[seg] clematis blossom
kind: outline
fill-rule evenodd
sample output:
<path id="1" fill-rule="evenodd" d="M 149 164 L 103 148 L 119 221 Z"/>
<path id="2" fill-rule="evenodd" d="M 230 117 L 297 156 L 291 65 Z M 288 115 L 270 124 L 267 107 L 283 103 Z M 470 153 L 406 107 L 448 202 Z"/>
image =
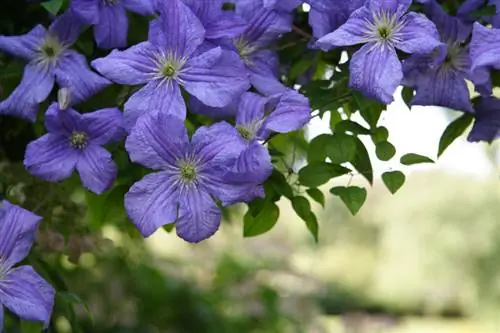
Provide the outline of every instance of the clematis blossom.
<path id="1" fill-rule="evenodd" d="M 487 97 L 481 97 L 477 102 L 474 108 L 475 112 L 474 116 L 475 118 L 473 127 L 468 136 L 467 140 L 471 142 L 485 141 L 490 143 L 494 140 L 500 138 L 500 99 L 492 96 Z"/>
<path id="2" fill-rule="evenodd" d="M 76 104 L 88 98 L 108 86 L 111 82 L 91 71 L 88 66 L 85 57 L 70 48 L 77 39 L 81 29 L 80 23 L 76 20 L 71 11 L 67 11 L 60 16 L 56 18 L 49 28 L 45 29 L 42 25 L 38 25 L 27 34 L 20 36 L 0 36 L 0 50 L 29 62 L 25 68 L 21 82 L 8 98 L 0 103 L 0 114 L 4 114 L 21 117 L 34 122 L 36 118 L 39 104 L 47 98 L 52 90 L 55 82 L 62 88 L 69 88 L 72 104 Z"/>

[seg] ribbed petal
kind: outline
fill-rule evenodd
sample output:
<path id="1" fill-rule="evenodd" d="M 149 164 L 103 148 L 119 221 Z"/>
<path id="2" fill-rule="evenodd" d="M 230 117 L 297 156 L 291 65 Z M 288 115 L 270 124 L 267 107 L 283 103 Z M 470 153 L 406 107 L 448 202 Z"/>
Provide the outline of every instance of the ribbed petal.
<path id="1" fill-rule="evenodd" d="M 35 238 L 35 233 L 42 218 L 23 208 L 13 205 L 6 201 L 0 201 L 0 267 L 8 268 L 23 260 L 28 254 Z"/>
<path id="2" fill-rule="evenodd" d="M 411 5 L 412 0 L 366 0 L 366 6 L 369 10 L 374 11 L 384 11 L 388 12 L 397 13 L 401 15 L 407 11 Z"/>
<path id="3" fill-rule="evenodd" d="M 113 50 L 108 56 L 94 60 L 91 64 L 99 73 L 113 81 L 120 84 L 131 85 L 135 85 L 144 84 L 152 78 L 158 70 L 158 64 L 155 60 L 154 56 L 155 48 L 148 42 L 144 42 L 133 46 L 123 51 Z"/>
<path id="4" fill-rule="evenodd" d="M 358 90 L 368 97 L 376 99 L 385 104 L 390 104 L 393 100 L 393 94 L 403 78 L 402 67 L 395 51 L 392 47 L 384 46 L 378 46 L 370 43 L 365 45 L 353 55 L 350 64 L 350 86 L 355 89 Z"/>
<path id="5" fill-rule="evenodd" d="M 412 105 L 435 106 L 440 106 L 450 108 L 456 110 L 474 113 L 470 100 L 469 90 L 466 83 L 465 78 L 462 74 L 446 68 L 442 68 L 436 72 L 428 72 L 425 77 L 421 80 L 416 88 L 416 94 L 411 103 Z"/>
<path id="6" fill-rule="evenodd" d="M 96 24 L 99 20 L 99 0 L 71 0 L 71 8 L 74 12 L 77 17 L 83 22 L 81 23 L 90 24 Z"/>
<path id="7" fill-rule="evenodd" d="M 37 321 L 43 322 L 47 328 L 48 327 L 53 308 L 54 302 L 55 292 L 53 288 L 35 272 L 31 266 L 21 266 L 10 271 L 7 275 L 4 280 L 0 280 L 0 303 L 24 320 Z"/>
<path id="8" fill-rule="evenodd" d="M 215 48 L 187 61 L 180 77 L 186 90 L 208 106 L 217 107 L 223 107 L 227 105 L 249 88 L 250 83 L 244 66 L 237 54 L 231 51 L 226 51 L 219 48 Z"/>
<path id="9" fill-rule="evenodd" d="M 184 4 L 188 6 L 191 10 L 199 19 L 204 25 L 209 22 L 215 20 L 222 12 L 222 7 L 224 3 L 224 0 L 205 0 L 201 1 L 197 0 L 182 0 Z"/>
<path id="10" fill-rule="evenodd" d="M 180 88 L 176 81 L 168 81 L 155 80 L 150 82 L 145 86 L 131 96 L 125 105 L 124 120 L 124 125 L 127 130 L 130 130 L 135 124 L 140 116 L 154 112 L 158 112 L 173 115 L 185 120 L 186 116 L 186 106 L 180 90 Z"/>
<path id="11" fill-rule="evenodd" d="M 206 35 L 206 39 L 233 38 L 238 36 L 244 32 L 247 26 L 246 21 L 235 13 L 226 11 L 221 11 L 219 15 L 215 19 L 205 23 Z"/>
<path id="12" fill-rule="evenodd" d="M 99 48 L 106 49 L 122 48 L 127 46 L 128 20 L 125 8 L 121 4 L 109 5 L 101 4 L 99 20 L 97 24 L 94 27 L 94 37 Z"/>
<path id="13" fill-rule="evenodd" d="M 0 36 L 0 50 L 11 55 L 22 59 L 27 61 L 31 60 L 36 57 L 38 48 L 42 44 L 44 39 L 46 35 L 46 29 L 41 25 L 36 25 L 29 33 L 19 36 Z"/>
<path id="14" fill-rule="evenodd" d="M 81 126 L 90 137 L 91 138 L 91 142 L 100 145 L 106 144 L 112 141 L 116 141 L 121 139 L 124 133 L 123 128 L 123 113 L 117 108 L 105 108 L 107 109 L 102 109 L 89 113 L 82 114 L 82 121 Z"/>
<path id="15" fill-rule="evenodd" d="M 176 229 L 177 235 L 186 241 L 192 243 L 197 243 L 210 237 L 217 231 L 220 225 L 221 216 L 220 215 L 220 210 L 208 193 L 193 186 L 187 191 L 182 194 L 180 204 L 179 217 L 176 223 Z"/>
<path id="16" fill-rule="evenodd" d="M 29 63 L 25 68 L 21 82 L 7 99 L 0 103 L 0 114 L 5 114 L 24 118 L 35 123 L 38 109 L 38 105 L 46 99 L 52 90 L 54 83 L 54 74 L 50 69 L 39 64 Z"/>
<path id="17" fill-rule="evenodd" d="M 204 104 L 193 96 L 191 96 L 189 101 L 190 107 L 190 111 L 197 114 L 202 114 L 215 119 L 219 119 L 232 117 L 236 115 L 238 109 L 239 99 L 233 100 L 230 104 L 225 107 L 219 108 L 211 107 Z"/>
<path id="18" fill-rule="evenodd" d="M 205 30 L 201 22 L 187 6 L 183 4 L 181 0 L 171 0 L 159 3 L 161 17 L 151 22 L 148 40 L 161 49 L 174 54 L 180 57 L 188 57 L 193 54 L 197 47 L 202 44 L 205 37 Z"/>
<path id="19" fill-rule="evenodd" d="M 278 37 L 285 33 L 290 31 L 292 23 L 290 15 L 281 15 L 277 12 L 273 10 L 262 8 L 252 12 L 247 27 L 243 33 L 242 38 L 249 43 L 264 47 L 276 41 Z"/>
<path id="20" fill-rule="evenodd" d="M 100 194 L 109 188 L 115 181 L 117 174 L 117 167 L 110 154 L 106 149 L 94 144 L 89 144 L 80 155 L 76 164 L 76 168 L 84 186 L 96 194 Z"/>
<path id="21" fill-rule="evenodd" d="M 311 118 L 311 111 L 308 99 L 296 91 L 290 91 L 279 96 L 279 101 L 275 109 L 268 117 L 263 127 L 266 130 L 270 130 L 274 132 L 285 133 L 301 129 Z"/>
<path id="22" fill-rule="evenodd" d="M 395 47 L 407 53 L 415 53 L 424 54 L 431 53 L 435 48 L 441 44 L 439 34 L 434 24 L 423 15 L 415 13 L 409 13 L 404 16 L 404 26 L 398 34 L 396 38 Z"/>
<path id="23" fill-rule="evenodd" d="M 57 134 L 68 137 L 69 138 L 73 131 L 78 130 L 82 130 L 80 123 L 82 116 L 78 112 L 73 109 L 68 109 L 61 111 L 57 103 L 52 103 L 47 110 L 44 118 L 45 122 L 45 126 L 50 133 Z"/>
<path id="24" fill-rule="evenodd" d="M 154 0 L 122 0 L 123 5 L 127 10 L 146 16 L 155 14 L 156 1 Z"/>
<path id="25" fill-rule="evenodd" d="M 66 45 L 71 45 L 75 43 L 78 38 L 84 27 L 81 21 L 77 18 L 72 10 L 68 9 L 62 14 L 56 17 L 56 18 L 53 22 L 48 29 L 49 33 L 57 37 L 58 41 Z"/>
<path id="26" fill-rule="evenodd" d="M 86 59 L 83 55 L 69 49 L 59 61 L 55 73 L 57 82 L 60 87 L 68 88 L 70 92 L 70 100 L 71 104 L 76 104 L 85 100 L 111 84 L 110 81 L 91 71 L 87 64 Z"/>
<path id="27" fill-rule="evenodd" d="M 32 142 L 27 147 L 24 162 L 25 168 L 32 174 L 47 181 L 59 181 L 68 178 L 72 173 L 77 162 L 79 156 L 78 152 L 70 146 L 69 138 L 55 134 L 49 133 Z"/>
<path id="28" fill-rule="evenodd" d="M 476 22 L 474 23 L 472 37 L 470 44 L 470 57 L 472 61 L 471 68 L 473 71 L 481 67 L 493 67 L 499 70 L 500 66 L 500 57 L 498 57 L 500 49 L 500 29 L 487 28 Z"/>
<path id="29" fill-rule="evenodd" d="M 479 100 L 475 106 L 475 121 L 472 129 L 468 137 L 468 141 L 473 142 L 482 141 L 491 142 L 496 139 L 500 138 L 500 99 L 493 97 L 484 97 Z"/>
<path id="30" fill-rule="evenodd" d="M 167 172 L 160 172 L 147 175 L 141 180 L 137 182 L 133 185 L 125 196 L 125 207 L 128 215 L 134 224 L 144 237 L 147 237 L 154 233 L 157 229 L 164 225 L 175 222 L 178 216 L 179 202 L 179 193 L 177 187 L 177 178 Z"/>
<path id="31" fill-rule="evenodd" d="M 236 124 L 245 126 L 249 125 L 264 119 L 266 105 L 269 100 L 257 94 L 251 92 L 247 92 L 242 95 L 239 104 L 238 109 L 238 113 L 236 119 Z"/>
<path id="32" fill-rule="evenodd" d="M 126 141 L 126 148 L 130 156 L 131 160 L 152 169 L 163 169 L 176 166 L 178 160 L 186 156 L 189 148 L 189 138 L 183 120 L 173 116 L 160 113 L 153 113 L 140 118 L 130 134 Z"/>

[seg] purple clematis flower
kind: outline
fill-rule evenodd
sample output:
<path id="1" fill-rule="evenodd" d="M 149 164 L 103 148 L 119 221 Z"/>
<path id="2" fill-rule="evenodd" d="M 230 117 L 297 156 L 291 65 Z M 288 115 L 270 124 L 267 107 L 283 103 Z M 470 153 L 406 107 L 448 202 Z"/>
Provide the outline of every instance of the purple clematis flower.
<path id="1" fill-rule="evenodd" d="M 475 105 L 475 121 L 472 129 L 467 139 L 471 142 L 485 141 L 490 143 L 494 140 L 500 138 L 500 99 L 490 96 L 492 97 L 481 97 Z"/>
<path id="2" fill-rule="evenodd" d="M 162 112 L 155 112 L 139 118 L 126 142 L 126 148 L 132 160 L 152 169 L 161 171 L 146 176 L 141 180 L 133 185 L 125 197 L 125 206 L 129 216 L 143 236 L 148 237 L 164 224 L 175 223 L 178 235 L 186 241 L 194 243 L 199 242 L 211 236 L 218 230 L 221 218 L 220 211 L 214 199 L 218 199 L 223 206 L 242 201 L 250 200 L 252 196 L 260 193 L 256 189 L 263 177 L 259 172 L 268 172 L 267 170 L 253 169 L 252 161 L 245 161 L 246 155 L 242 154 L 246 147 L 235 128 L 224 122 L 217 123 L 209 127 L 204 126 L 198 129 L 190 140 L 182 119 Z M 235 181 L 236 175 L 241 176 Z"/>
<path id="3" fill-rule="evenodd" d="M 487 94 L 491 93 L 491 82 L 489 72 L 490 69 L 500 69 L 500 59 L 498 55 L 500 51 L 500 29 L 492 28 L 487 28 L 477 22 L 473 24 L 472 36 L 469 47 L 470 48 L 471 70 L 476 87 L 480 86 L 487 87 L 479 91 L 483 94 Z"/>
<path id="4" fill-rule="evenodd" d="M 153 110 L 164 112 L 173 112 L 180 118 L 186 118 L 186 107 L 181 92 L 180 86 L 205 104 L 214 107 L 224 107 L 249 88 L 248 76 L 237 54 L 218 47 L 212 48 L 202 54 L 198 49 L 205 39 L 205 31 L 201 23 L 187 6 L 177 0 L 173 0 L 164 4 L 160 18 L 151 22 L 148 41 L 136 45 L 122 52 L 116 50 L 106 57 L 92 61 L 92 66 L 105 76 L 118 83 L 132 85 L 147 84 L 132 95 L 125 105 L 124 123 L 129 131 L 140 116 Z"/>
<path id="5" fill-rule="evenodd" d="M 27 170 L 32 174 L 45 180 L 54 182 L 69 178 L 74 170 L 77 170 L 84 186 L 96 194 L 102 193 L 112 185 L 116 178 L 117 168 L 109 152 L 101 146 L 119 139 L 124 133 L 122 127 L 122 113 L 116 108 L 103 109 L 83 115 L 72 109 L 61 110 L 57 104 L 53 103 L 48 109 L 45 115 L 45 125 L 48 130 L 47 134 L 32 142 L 27 146 L 24 164 Z"/>
<path id="6" fill-rule="evenodd" d="M 69 48 L 77 39 L 81 28 L 70 11 L 66 11 L 53 22 L 48 30 L 39 25 L 25 35 L 13 37 L 0 36 L 0 50 L 27 61 L 22 80 L 20 84 L 7 99 L 0 103 L 0 114 L 4 114 L 22 117 L 31 121 L 35 121 L 39 104 L 45 100 L 51 92 L 55 81 L 61 87 L 68 88 L 71 94 L 71 102 L 75 104 L 84 100 L 111 84 L 111 82 L 91 71 L 88 67 L 85 57 Z"/>
<path id="7" fill-rule="evenodd" d="M 3 332 L 4 306 L 24 320 L 43 322 L 47 328 L 49 323 L 53 308 L 55 293 L 54 289 L 34 271 L 31 266 L 13 267 L 27 256 L 31 248 L 41 217 L 34 214 L 20 207 L 13 205 L 6 201 L 0 201 L 0 332 Z"/>
<path id="8" fill-rule="evenodd" d="M 365 4 L 366 0 L 308 0 L 306 1 L 311 7 L 309 14 L 309 23 L 312 28 L 314 37 L 320 38 L 335 30 L 345 23 L 351 14 L 356 10 Z"/>
<path id="9" fill-rule="evenodd" d="M 143 15 L 153 15 L 155 12 L 155 0 L 72 0 L 71 4 L 71 8 L 75 14 L 83 23 L 94 25 L 94 37 L 98 46 L 103 49 L 122 48 L 127 45 L 128 20 L 126 11 L 128 10 Z"/>
<path id="10" fill-rule="evenodd" d="M 407 13 L 412 1 L 408 0 L 368 0 L 365 5 L 352 13 L 347 22 L 331 33 L 319 39 L 316 45 L 325 50 L 329 50 L 334 47 L 364 44 L 358 51 L 354 53 L 350 62 L 350 86 L 367 96 L 386 104 L 393 102 L 393 94 L 403 78 L 402 66 L 395 49 L 411 54 L 429 54 L 440 44 L 438 33 L 434 24 L 422 15 L 413 12 Z"/>
<path id="11" fill-rule="evenodd" d="M 441 35 L 442 44 L 432 55 L 422 55 L 416 54 L 403 62 L 403 69 L 405 76 L 403 84 L 415 88 L 416 94 L 411 103 L 413 105 L 432 105 L 445 107 L 466 112 L 473 112 L 469 91 L 466 82 L 470 77 L 470 61 L 468 45 L 466 41 L 470 34 L 471 27 L 463 23 L 461 19 L 448 15 L 439 4 L 433 2 L 426 5 L 426 13 L 436 25 Z"/>

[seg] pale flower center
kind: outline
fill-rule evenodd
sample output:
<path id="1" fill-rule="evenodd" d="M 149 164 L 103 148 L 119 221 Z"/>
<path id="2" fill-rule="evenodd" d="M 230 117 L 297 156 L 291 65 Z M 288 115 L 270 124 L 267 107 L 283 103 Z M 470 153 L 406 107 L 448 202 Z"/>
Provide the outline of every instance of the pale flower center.
<path id="1" fill-rule="evenodd" d="M 238 38 L 233 41 L 233 43 L 237 51 L 241 58 L 247 65 L 251 64 L 250 56 L 256 51 L 256 48 L 248 43 L 247 41 L 242 38 Z"/>
<path id="2" fill-rule="evenodd" d="M 194 182 L 197 178 L 197 170 L 195 164 L 191 162 L 186 161 L 182 161 L 179 163 L 180 173 L 180 177 L 184 183 L 190 183 Z"/>
<path id="3" fill-rule="evenodd" d="M 86 148 L 88 144 L 88 138 L 87 134 L 83 132 L 76 131 L 72 133 L 70 140 L 70 145 L 74 148 L 80 150 L 82 150 Z"/>
<path id="4" fill-rule="evenodd" d="M 382 11 L 373 13 L 373 20 L 371 21 L 367 19 L 366 22 L 366 26 L 368 30 L 367 37 L 367 41 L 371 41 L 387 43 L 395 43 L 398 39 L 398 34 L 404 26 L 404 20 L 398 19 L 398 16 L 394 13 L 386 11 Z"/>

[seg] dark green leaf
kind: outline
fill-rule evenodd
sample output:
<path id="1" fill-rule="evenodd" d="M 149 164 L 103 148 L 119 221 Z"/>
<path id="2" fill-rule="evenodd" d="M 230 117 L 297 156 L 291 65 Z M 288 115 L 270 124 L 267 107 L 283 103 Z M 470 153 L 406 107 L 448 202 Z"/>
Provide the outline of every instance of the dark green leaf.
<path id="1" fill-rule="evenodd" d="M 318 203 L 321 204 L 324 208 L 325 204 L 325 197 L 322 191 L 316 188 L 311 188 L 307 190 L 306 189 L 307 194 L 314 200 Z"/>
<path id="2" fill-rule="evenodd" d="M 442 155 L 442 154 L 447 148 L 450 145 L 461 135 L 462 135 L 472 122 L 473 121 L 473 117 L 470 113 L 466 113 L 460 117 L 456 119 L 448 125 L 440 139 L 438 153 L 438 157 Z"/>
<path id="3" fill-rule="evenodd" d="M 307 159 L 309 163 L 316 161 L 322 162 L 326 160 L 327 154 L 327 148 L 332 140 L 333 136 L 329 134 L 322 134 L 317 136 L 310 141 L 308 149 Z"/>
<path id="4" fill-rule="evenodd" d="M 309 56 L 301 59 L 293 64 L 288 74 L 290 79 L 293 80 L 297 78 L 299 76 L 304 73 L 310 68 L 312 64 L 313 58 Z"/>
<path id="5" fill-rule="evenodd" d="M 356 155 L 352 163 L 355 169 L 360 173 L 367 179 L 370 184 L 373 184 L 373 171 L 372 166 L 368 152 L 365 147 L 363 143 L 359 138 L 355 138 L 356 140 Z"/>
<path id="6" fill-rule="evenodd" d="M 292 188 L 283 174 L 279 171 L 275 169 L 274 169 L 268 181 L 276 192 L 283 195 L 289 199 L 293 198 L 293 192 Z"/>
<path id="7" fill-rule="evenodd" d="M 414 91 L 413 89 L 408 87 L 404 87 L 402 90 L 402 97 L 406 105 L 411 109 L 411 100 L 413 99 L 414 95 Z"/>
<path id="8" fill-rule="evenodd" d="M 343 120 L 341 121 L 335 125 L 335 127 L 334 131 L 337 133 L 342 132 L 342 133 L 349 132 L 359 135 L 369 135 L 371 134 L 370 130 L 355 122 L 350 120 Z"/>
<path id="9" fill-rule="evenodd" d="M 42 6 L 49 12 L 54 15 L 57 15 L 63 5 L 63 0 L 50 0 L 50 1 L 42 3 Z"/>
<path id="10" fill-rule="evenodd" d="M 396 154 L 396 150 L 394 146 L 389 142 L 387 141 L 383 141 L 385 142 L 381 142 L 376 145 L 376 154 L 378 158 L 382 161 L 389 161 Z"/>
<path id="11" fill-rule="evenodd" d="M 330 128 L 334 128 L 341 120 L 342 122 L 342 117 L 338 110 L 331 110 L 330 113 Z"/>
<path id="12" fill-rule="evenodd" d="M 351 162 L 355 158 L 356 152 L 356 140 L 353 136 L 345 134 L 340 133 L 338 134 L 334 134 L 326 150 L 327 156 L 331 159 L 332 163 L 336 164 L 340 164 L 346 162 Z"/>
<path id="13" fill-rule="evenodd" d="M 368 98 L 364 96 L 358 92 L 354 92 L 353 95 L 361 115 L 370 126 L 371 128 L 375 128 L 382 112 L 386 106 L 372 99 Z"/>
<path id="14" fill-rule="evenodd" d="M 38 333 L 42 332 L 43 328 L 43 324 L 38 322 L 31 322 L 23 320 L 21 322 L 21 332 L 24 333 Z"/>
<path id="15" fill-rule="evenodd" d="M 357 214 L 364 203 L 366 201 L 367 193 L 366 189 L 360 187 L 352 186 L 350 187 L 335 187 L 330 190 L 331 193 L 335 195 L 340 197 L 340 198 L 348 208 L 353 215 Z"/>
<path id="16" fill-rule="evenodd" d="M 279 208 L 274 202 L 270 201 L 266 201 L 260 212 L 254 216 L 251 213 L 250 207 L 244 217 L 244 224 L 243 233 L 244 237 L 251 237 L 263 234 L 272 229 L 276 224 L 279 217 Z"/>
<path id="17" fill-rule="evenodd" d="M 315 188 L 327 182 L 331 179 L 348 173 L 352 170 L 341 166 L 325 162 L 314 162 L 309 164 L 303 168 L 299 172 L 299 180 L 301 184 L 308 187 Z"/>
<path id="18" fill-rule="evenodd" d="M 413 153 L 409 153 L 401 157 L 400 162 L 404 165 L 409 165 L 425 163 L 434 163 L 434 161 L 428 157 L 421 155 Z"/>
<path id="19" fill-rule="evenodd" d="M 406 178 L 404 174 L 402 172 L 398 171 L 389 171 L 391 172 L 386 172 L 382 174 L 382 179 L 384 183 L 389 190 L 392 194 L 396 193 L 402 186 L 404 183 Z"/>
<path id="20" fill-rule="evenodd" d="M 376 144 L 377 144 L 381 142 L 387 141 L 389 136 L 389 133 L 386 127 L 381 126 L 372 131 L 372 135 L 371 133 L 372 141 Z"/>
<path id="21" fill-rule="evenodd" d="M 297 214 L 300 218 L 306 222 L 307 227 L 313 236 L 316 242 L 318 241 L 318 223 L 317 219 L 315 215 L 311 210 L 310 204 L 308 200 L 301 196 L 296 196 L 291 200 L 293 209 Z"/>

